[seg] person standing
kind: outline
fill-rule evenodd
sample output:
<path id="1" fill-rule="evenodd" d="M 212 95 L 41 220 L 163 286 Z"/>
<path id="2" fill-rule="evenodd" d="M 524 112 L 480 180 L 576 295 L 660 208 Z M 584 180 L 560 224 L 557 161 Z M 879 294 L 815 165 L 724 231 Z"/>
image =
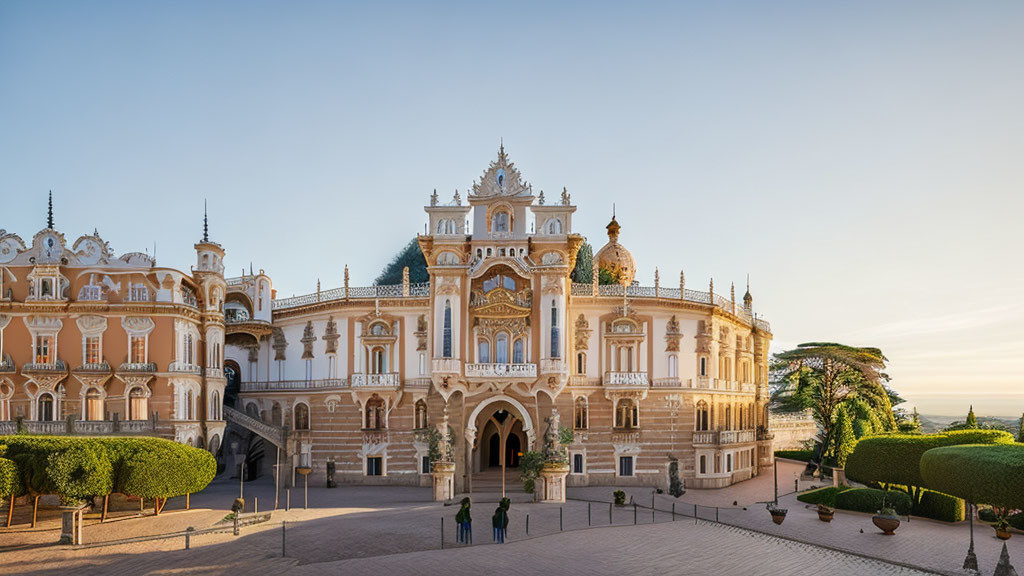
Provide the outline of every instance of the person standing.
<path id="1" fill-rule="evenodd" d="M 502 498 L 492 517 L 493 537 L 495 543 L 504 543 L 509 520 L 508 515 L 508 511 L 510 507 L 510 500 L 507 498 Z"/>
<path id="2" fill-rule="evenodd" d="M 472 544 L 471 517 L 470 509 L 471 505 L 470 498 L 466 497 L 462 499 L 460 509 L 456 516 L 456 521 L 458 525 L 457 540 L 459 543 Z"/>

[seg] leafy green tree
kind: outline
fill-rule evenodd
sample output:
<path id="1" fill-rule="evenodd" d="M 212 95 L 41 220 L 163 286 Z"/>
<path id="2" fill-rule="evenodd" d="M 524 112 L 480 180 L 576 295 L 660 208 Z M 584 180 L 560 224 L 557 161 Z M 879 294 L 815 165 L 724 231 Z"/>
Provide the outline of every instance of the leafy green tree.
<path id="1" fill-rule="evenodd" d="M 590 284 L 592 282 L 593 266 L 593 248 L 588 242 L 584 242 L 581 246 L 578 252 L 575 266 L 571 274 L 572 281 L 576 283 Z"/>
<path id="2" fill-rule="evenodd" d="M 843 406 L 858 400 L 868 407 L 879 423 L 869 419 L 872 432 L 892 431 L 896 428 L 889 392 L 884 384 L 889 378 L 883 371 L 887 360 L 878 348 L 853 347 L 835 343 L 812 342 L 798 345 L 795 349 L 776 354 L 772 366 L 775 383 L 773 400 L 778 410 L 785 411 L 810 410 L 821 430 L 819 441 L 824 453 L 836 454 L 843 450 L 835 450 L 838 417 Z M 851 424 L 849 437 L 855 437 Z M 862 433 L 867 429 L 867 425 L 861 425 Z M 821 461 L 815 461 L 813 465 L 820 466 Z"/>
<path id="3" fill-rule="evenodd" d="M 403 268 L 409 267 L 410 283 L 428 282 L 429 278 L 427 270 L 427 263 L 418 244 L 414 237 L 391 261 L 374 281 L 374 285 L 394 285 L 402 283 Z"/>

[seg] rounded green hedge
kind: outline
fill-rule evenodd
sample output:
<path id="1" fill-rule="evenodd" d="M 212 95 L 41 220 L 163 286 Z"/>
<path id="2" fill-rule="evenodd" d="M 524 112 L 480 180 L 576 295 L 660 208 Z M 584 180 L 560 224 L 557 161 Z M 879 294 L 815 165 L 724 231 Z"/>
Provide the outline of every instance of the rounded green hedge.
<path id="1" fill-rule="evenodd" d="M 920 462 L 923 454 L 929 450 L 941 447 L 968 444 L 1009 444 L 1014 442 L 1012 434 L 1001 430 L 975 430 L 974 429 L 933 434 L 890 434 L 866 437 L 860 440 L 846 461 L 846 472 L 848 477 L 859 482 L 877 482 L 917 487 L 928 487 L 921 474 Z"/>
<path id="2" fill-rule="evenodd" d="M 870 513 L 876 513 L 884 507 L 891 507 L 900 515 L 909 515 L 912 509 L 912 499 L 907 493 L 898 491 L 886 491 L 868 488 L 857 488 L 838 492 L 835 496 L 835 507 L 840 509 Z"/>
<path id="3" fill-rule="evenodd" d="M 920 499 L 913 507 L 913 515 L 948 522 L 959 522 L 965 519 L 965 501 L 961 498 L 930 490 L 924 490 L 921 495 Z"/>
<path id="4" fill-rule="evenodd" d="M 968 445 L 936 448 L 928 451 L 922 456 L 920 463 L 921 474 L 928 487 L 962 498 L 969 502 L 1013 509 L 1024 509 L 1024 444 L 1000 444 L 996 445 Z"/>
<path id="5" fill-rule="evenodd" d="M 147 437 L 123 437 L 101 438 L 17 435 L 0 438 L 0 446 L 6 446 L 6 456 L 14 463 L 19 479 L 19 491 L 34 494 L 56 494 L 68 503 L 115 492 L 150 498 L 167 498 L 201 491 L 216 475 L 216 459 L 204 450 L 164 439 Z M 2 490 L 2 472 L 0 472 L 0 490 Z"/>

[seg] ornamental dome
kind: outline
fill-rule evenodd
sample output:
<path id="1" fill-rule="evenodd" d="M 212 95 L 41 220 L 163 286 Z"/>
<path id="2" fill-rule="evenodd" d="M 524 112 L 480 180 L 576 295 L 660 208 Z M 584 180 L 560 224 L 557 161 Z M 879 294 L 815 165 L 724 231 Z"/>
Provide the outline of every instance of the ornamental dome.
<path id="1" fill-rule="evenodd" d="M 614 276 L 618 283 L 626 286 L 633 282 L 636 272 L 636 263 L 630 252 L 618 242 L 620 226 L 613 215 L 611 222 L 607 225 L 609 240 L 596 254 L 596 261 L 599 270 L 606 270 Z"/>

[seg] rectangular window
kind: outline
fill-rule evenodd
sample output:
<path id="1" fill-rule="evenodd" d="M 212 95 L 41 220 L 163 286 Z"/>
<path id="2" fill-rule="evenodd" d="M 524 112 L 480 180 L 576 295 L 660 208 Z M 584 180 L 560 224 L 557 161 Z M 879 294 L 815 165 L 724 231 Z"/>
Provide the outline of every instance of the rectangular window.
<path id="1" fill-rule="evenodd" d="M 733 458 L 732 454 L 728 454 L 726 457 L 726 472 L 732 472 L 733 468 Z"/>
<path id="2" fill-rule="evenodd" d="M 427 474 L 431 473 L 431 466 L 430 457 L 426 455 L 422 457 L 421 464 L 421 471 L 423 474 Z"/>
<path id="3" fill-rule="evenodd" d="M 85 353 L 84 364 L 98 364 L 102 362 L 100 350 L 100 336 L 90 336 L 85 338 Z"/>
<path id="4" fill-rule="evenodd" d="M 572 468 L 572 474 L 580 474 L 584 473 L 584 458 L 582 453 L 573 453 Z"/>
<path id="5" fill-rule="evenodd" d="M 146 362 L 146 336 L 130 336 L 130 363 L 141 364 Z"/>
<path id="6" fill-rule="evenodd" d="M 551 358 L 555 359 L 560 358 L 560 348 L 559 341 L 560 337 L 558 323 L 558 308 L 553 304 L 551 311 Z"/>
<path id="7" fill-rule="evenodd" d="M 632 456 L 621 456 L 619 459 L 619 476 L 633 476 L 633 464 L 634 464 Z"/>
<path id="8" fill-rule="evenodd" d="M 53 349 L 53 336 L 36 336 L 35 364 L 49 364 L 53 363 L 53 357 L 52 353 Z"/>
<path id="9" fill-rule="evenodd" d="M 701 357 L 700 360 L 700 376 L 705 377 L 703 376 L 707 376 L 707 360 L 705 357 Z"/>
<path id="10" fill-rule="evenodd" d="M 366 464 L 367 476 L 382 476 L 382 457 L 367 457 Z"/>
<path id="11" fill-rule="evenodd" d="M 707 473 L 707 459 L 705 455 L 701 455 L 700 458 L 700 464 L 699 468 L 700 472 L 702 475 Z"/>

